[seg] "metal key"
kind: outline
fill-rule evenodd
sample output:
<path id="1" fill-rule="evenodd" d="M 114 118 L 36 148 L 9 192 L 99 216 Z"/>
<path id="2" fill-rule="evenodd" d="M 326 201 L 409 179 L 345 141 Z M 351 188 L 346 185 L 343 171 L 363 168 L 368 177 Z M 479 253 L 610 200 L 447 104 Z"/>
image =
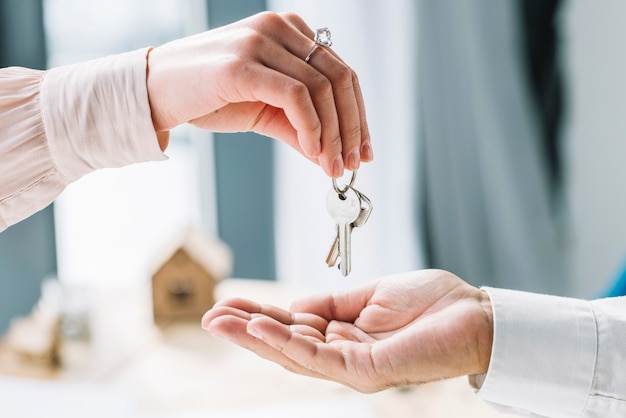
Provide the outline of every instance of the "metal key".
<path id="1" fill-rule="evenodd" d="M 359 197 L 361 201 L 361 207 L 360 212 L 356 220 L 351 224 L 352 228 L 356 228 L 365 225 L 373 209 L 373 206 L 369 198 L 359 191 L 353 188 Z M 329 267 L 333 267 L 336 264 L 339 257 L 339 245 L 338 234 L 336 234 L 326 259 L 326 263 Z"/>
<path id="2" fill-rule="evenodd" d="M 370 216 L 373 209 L 373 206 L 370 199 L 366 197 L 363 193 L 353 188 L 359 197 L 361 201 L 361 209 L 357 219 L 353 222 L 352 227 L 361 227 L 366 223 Z"/>
<path id="3" fill-rule="evenodd" d="M 351 270 L 350 251 L 350 244 L 352 224 L 359 216 L 361 209 L 361 201 L 358 194 L 351 188 L 348 187 L 345 191 L 338 193 L 332 188 L 327 195 L 326 202 L 327 210 L 336 223 L 339 255 L 341 259 L 340 268 L 343 276 L 347 276 Z"/>
<path id="4" fill-rule="evenodd" d="M 326 258 L 326 264 L 329 266 L 327 267 L 331 267 L 335 266 L 339 257 L 339 246 L 338 244 L 339 242 L 337 233 L 335 233 L 333 242 L 331 246 L 328 254 Z"/>

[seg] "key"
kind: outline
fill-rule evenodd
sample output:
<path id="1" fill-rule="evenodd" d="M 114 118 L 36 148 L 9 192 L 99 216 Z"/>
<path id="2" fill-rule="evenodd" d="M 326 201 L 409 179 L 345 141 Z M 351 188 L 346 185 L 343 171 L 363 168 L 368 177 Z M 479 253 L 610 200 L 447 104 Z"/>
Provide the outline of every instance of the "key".
<path id="1" fill-rule="evenodd" d="M 361 207 L 360 212 L 356 220 L 351 224 L 352 228 L 360 227 L 364 225 L 367 221 L 373 209 L 373 206 L 370 200 L 364 194 L 357 190 L 353 188 L 359 197 L 361 201 Z M 335 234 L 334 240 L 326 259 L 326 263 L 329 267 L 333 267 L 337 262 L 339 256 L 338 235 L 339 234 Z"/>
<path id="2" fill-rule="evenodd" d="M 340 268 L 343 276 L 347 276 L 351 270 L 350 253 L 350 243 L 352 226 L 351 225 L 357 218 L 361 210 L 361 202 L 357 193 L 351 188 L 347 188 L 343 193 L 337 193 L 333 188 L 328 192 L 326 200 L 327 209 L 330 215 L 336 223 L 338 244 L 338 255 L 341 259 Z"/>
<path id="3" fill-rule="evenodd" d="M 335 233 L 333 242 L 330 248 L 330 250 L 326 258 L 326 264 L 329 266 L 327 267 L 331 267 L 335 266 L 339 257 L 339 248 L 338 244 L 339 242 L 337 233 Z"/>
<path id="4" fill-rule="evenodd" d="M 363 193 L 353 188 L 352 189 L 356 192 L 359 197 L 361 201 L 361 209 L 357 219 L 353 222 L 352 227 L 361 227 L 366 223 L 370 216 L 373 209 L 373 206 L 370 199 L 366 197 Z"/>

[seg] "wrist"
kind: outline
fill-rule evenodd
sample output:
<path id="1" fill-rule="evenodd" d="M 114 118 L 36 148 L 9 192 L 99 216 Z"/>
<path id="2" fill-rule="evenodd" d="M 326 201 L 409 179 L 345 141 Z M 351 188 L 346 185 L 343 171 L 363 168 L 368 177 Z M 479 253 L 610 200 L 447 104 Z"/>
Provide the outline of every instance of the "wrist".
<path id="1" fill-rule="evenodd" d="M 491 300 L 486 291 L 478 290 L 479 294 L 477 295 L 481 310 L 481 319 L 478 321 L 479 329 L 477 333 L 478 371 L 476 374 L 485 374 L 489 368 L 493 343 L 494 327 L 493 312 Z"/>
<path id="2" fill-rule="evenodd" d="M 153 126 L 155 130 L 159 146 L 162 152 L 168 147 L 170 136 L 169 130 L 161 129 L 162 124 L 158 122 L 158 116 L 159 114 L 156 108 L 156 98 L 154 92 L 154 85 L 153 81 L 150 77 L 150 59 L 154 48 L 150 48 L 146 56 L 146 87 Z"/>
<path id="3" fill-rule="evenodd" d="M 157 140 L 159 144 L 160 149 L 164 152 L 167 148 L 169 143 L 170 136 L 170 132 L 168 131 L 162 131 L 160 132 L 156 132 Z"/>

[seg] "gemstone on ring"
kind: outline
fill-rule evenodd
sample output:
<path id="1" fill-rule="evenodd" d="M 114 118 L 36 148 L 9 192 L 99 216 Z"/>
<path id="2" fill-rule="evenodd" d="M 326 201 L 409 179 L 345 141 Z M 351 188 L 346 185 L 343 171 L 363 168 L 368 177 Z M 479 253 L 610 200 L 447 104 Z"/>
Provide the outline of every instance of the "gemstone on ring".
<path id="1" fill-rule="evenodd" d="M 315 43 L 322 46 L 328 47 L 332 46 L 332 42 L 331 33 L 328 27 L 324 27 L 326 28 L 321 28 L 316 30 L 316 34 L 314 40 Z"/>

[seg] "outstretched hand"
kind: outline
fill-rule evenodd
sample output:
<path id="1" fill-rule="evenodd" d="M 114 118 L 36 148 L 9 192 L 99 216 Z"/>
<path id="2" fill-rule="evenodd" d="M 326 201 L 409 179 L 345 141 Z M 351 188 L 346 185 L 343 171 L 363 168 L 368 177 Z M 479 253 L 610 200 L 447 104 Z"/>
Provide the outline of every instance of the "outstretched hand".
<path id="1" fill-rule="evenodd" d="M 307 63 L 304 59 L 314 46 L 314 32 L 295 14 L 280 14 L 265 12 L 226 26 L 168 43 L 151 51 L 148 60 L 148 91 L 154 126 L 157 132 L 163 132 L 185 122 L 216 132 L 253 131 L 285 142 L 322 167 L 327 174 L 333 177 L 341 177 L 344 169 L 357 170 L 361 161 L 368 161 L 373 158 L 362 95 L 356 74 L 338 56 L 331 48 L 318 47 Z"/>
<path id="2" fill-rule="evenodd" d="M 289 311 L 242 299 L 231 299 L 220 302 L 204 315 L 202 324 L 210 333 L 225 338 L 297 373 L 339 382 L 362 392 L 373 392 L 389 387 L 426 382 L 463 375 L 484 373 L 488 369 L 493 335 L 492 311 L 488 296 L 450 273 L 439 270 L 421 270 L 383 278 L 354 289 L 337 293 L 310 297 L 294 302 Z"/>

